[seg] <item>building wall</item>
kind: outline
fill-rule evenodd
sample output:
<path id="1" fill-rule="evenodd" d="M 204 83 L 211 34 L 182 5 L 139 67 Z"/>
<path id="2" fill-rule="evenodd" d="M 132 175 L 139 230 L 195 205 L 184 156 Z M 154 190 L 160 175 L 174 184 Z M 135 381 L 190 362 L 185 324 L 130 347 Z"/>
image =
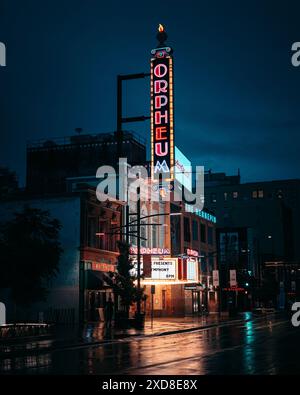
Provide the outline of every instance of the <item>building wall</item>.
<path id="1" fill-rule="evenodd" d="M 104 133 L 106 134 L 88 135 L 78 135 L 65 137 L 60 139 L 39 141 L 33 142 L 27 146 L 27 166 L 26 189 L 31 192 L 37 193 L 66 192 L 66 178 L 72 177 L 95 176 L 99 166 L 107 165 L 116 167 L 118 162 L 118 145 L 115 133 Z M 146 149 L 144 144 L 138 140 L 138 138 L 129 132 L 124 132 L 123 140 L 121 145 L 122 149 L 122 157 L 127 159 L 128 163 L 135 164 L 144 164 L 146 161 Z"/>
<path id="2" fill-rule="evenodd" d="M 258 241 L 260 253 L 266 256 L 300 262 L 300 246 L 297 240 L 300 240 L 300 180 L 281 180 L 275 181 L 240 184 L 224 185 L 225 181 L 220 181 L 219 186 L 215 179 L 212 187 L 211 182 L 205 185 L 205 207 L 213 211 L 216 215 L 218 219 L 218 227 L 247 227 L 253 229 L 253 237 Z"/>
<path id="3" fill-rule="evenodd" d="M 186 301 L 186 297 L 184 288 L 184 284 L 164 284 L 163 282 L 160 284 L 155 283 L 155 293 L 153 296 L 153 317 L 164 317 L 183 316 L 187 314 L 191 314 L 191 311 L 189 307 L 189 300 Z M 152 302 L 151 289 L 151 285 L 146 284 L 145 289 L 145 294 L 147 295 L 146 304 L 146 315 L 151 317 Z"/>
<path id="4" fill-rule="evenodd" d="M 34 304 L 30 310 L 19 311 L 20 315 L 27 319 L 36 321 L 38 318 L 38 312 L 43 312 L 44 319 L 49 320 L 57 319 L 60 321 L 78 321 L 79 315 L 79 273 L 80 251 L 80 197 L 70 197 L 50 198 L 31 200 L 17 201 L 1 203 L 0 208 L 0 222 L 4 222 L 13 217 L 13 213 L 17 211 L 21 211 L 25 203 L 31 207 L 49 211 L 51 216 L 59 220 L 62 226 L 60 233 L 60 240 L 63 251 L 59 265 L 59 274 L 51 280 L 49 284 L 49 294 L 46 303 Z M 8 302 L 8 319 L 12 319 L 12 305 Z"/>

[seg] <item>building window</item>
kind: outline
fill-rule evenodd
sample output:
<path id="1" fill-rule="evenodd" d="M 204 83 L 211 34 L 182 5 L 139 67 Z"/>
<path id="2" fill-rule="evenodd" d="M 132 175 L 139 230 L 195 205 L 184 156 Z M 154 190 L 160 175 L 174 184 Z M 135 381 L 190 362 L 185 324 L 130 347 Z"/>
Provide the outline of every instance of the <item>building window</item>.
<path id="1" fill-rule="evenodd" d="M 203 255 L 200 261 L 200 265 L 201 273 L 207 273 L 207 256 L 205 252 L 201 255 Z"/>
<path id="2" fill-rule="evenodd" d="M 95 217 L 89 217 L 88 220 L 88 238 L 87 243 L 89 247 L 97 248 L 97 238 L 96 233 L 98 232 L 97 223 L 97 218 Z"/>
<path id="3" fill-rule="evenodd" d="M 209 253 L 208 260 L 209 267 L 209 271 L 212 272 L 214 269 L 214 255 L 211 253 Z"/>
<path id="4" fill-rule="evenodd" d="M 166 308 L 166 290 L 162 290 L 162 309 L 165 310 Z"/>
<path id="5" fill-rule="evenodd" d="M 157 228 L 154 224 L 154 226 L 152 226 L 152 248 L 156 248 L 157 246 Z"/>
<path id="6" fill-rule="evenodd" d="M 200 226 L 200 234 L 201 242 L 206 243 L 206 225 L 201 223 Z"/>
<path id="7" fill-rule="evenodd" d="M 210 226 L 208 226 L 208 232 L 207 230 L 208 235 L 207 233 L 208 243 L 209 245 L 213 245 L 213 228 Z"/>
<path id="8" fill-rule="evenodd" d="M 216 193 L 212 193 L 211 196 L 211 203 L 216 203 L 217 199 L 216 198 Z"/>
<path id="9" fill-rule="evenodd" d="M 281 189 L 279 189 L 276 194 L 276 196 L 278 199 L 282 199 L 283 197 L 283 193 Z"/>
<path id="10" fill-rule="evenodd" d="M 147 245 L 147 237 L 146 224 L 145 226 L 146 222 L 147 221 L 141 221 L 140 234 L 142 238 L 141 241 L 141 245 L 142 247 L 146 247 Z"/>
<path id="11" fill-rule="evenodd" d="M 195 220 L 193 220 L 192 225 L 192 231 L 193 239 L 194 241 L 198 241 L 198 222 Z"/>
<path id="12" fill-rule="evenodd" d="M 263 198 L 264 196 L 264 191 L 262 189 L 258 189 L 253 191 L 252 192 L 252 198 Z"/>
<path id="13" fill-rule="evenodd" d="M 190 231 L 190 222 L 189 218 L 185 217 L 184 218 L 184 241 L 189 242 L 190 242 L 191 238 Z"/>
<path id="14" fill-rule="evenodd" d="M 134 246 L 138 245 L 137 244 L 137 239 L 134 235 L 134 233 L 137 234 L 137 217 L 132 215 L 131 214 L 129 222 L 133 222 L 132 223 L 129 227 L 129 233 L 130 231 L 129 240 L 130 244 L 132 244 Z"/>
<path id="15" fill-rule="evenodd" d="M 238 192 L 236 191 L 235 190 L 232 194 L 233 198 L 236 199 L 238 198 Z"/>
<path id="16" fill-rule="evenodd" d="M 195 260 L 187 260 L 187 280 L 193 281 L 197 281 L 197 261 Z"/>
<path id="17" fill-rule="evenodd" d="M 224 200 L 227 201 L 228 195 L 228 193 L 226 192 L 224 192 Z"/>

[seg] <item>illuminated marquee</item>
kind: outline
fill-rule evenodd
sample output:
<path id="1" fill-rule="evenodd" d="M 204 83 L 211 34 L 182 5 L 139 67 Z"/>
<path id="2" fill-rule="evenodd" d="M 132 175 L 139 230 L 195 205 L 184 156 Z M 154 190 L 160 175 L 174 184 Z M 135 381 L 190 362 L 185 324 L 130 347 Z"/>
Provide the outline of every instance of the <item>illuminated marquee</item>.
<path id="1" fill-rule="evenodd" d="M 174 178 L 173 170 L 174 162 L 174 125 L 173 102 L 173 66 L 172 49 L 169 47 L 160 47 L 151 51 L 153 57 L 151 59 L 151 153 L 152 179 L 156 174 L 163 173 L 167 175 L 167 178 Z M 162 25 L 160 25 L 158 37 L 160 41 L 160 44 L 164 44 L 160 37 L 166 38 Z"/>
<path id="2" fill-rule="evenodd" d="M 156 255 L 170 255 L 170 249 L 168 248 L 155 248 L 141 247 L 140 249 L 141 255 L 147 254 Z M 138 249 L 137 247 L 130 246 L 130 254 L 137 255 Z"/>

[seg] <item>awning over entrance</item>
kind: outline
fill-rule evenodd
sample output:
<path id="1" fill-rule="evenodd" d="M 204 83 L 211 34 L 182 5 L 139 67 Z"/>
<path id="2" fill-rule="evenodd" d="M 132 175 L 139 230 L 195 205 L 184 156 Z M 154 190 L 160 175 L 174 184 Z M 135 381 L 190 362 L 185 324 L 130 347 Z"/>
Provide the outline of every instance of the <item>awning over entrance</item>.
<path id="1" fill-rule="evenodd" d="M 204 289 L 203 284 L 199 283 L 191 283 L 184 285 L 184 289 L 186 290 L 199 291 Z"/>
<path id="2" fill-rule="evenodd" d="M 86 287 L 86 289 L 96 290 L 100 289 L 104 289 L 111 288 L 110 282 L 110 278 L 104 273 L 100 271 L 87 270 Z"/>

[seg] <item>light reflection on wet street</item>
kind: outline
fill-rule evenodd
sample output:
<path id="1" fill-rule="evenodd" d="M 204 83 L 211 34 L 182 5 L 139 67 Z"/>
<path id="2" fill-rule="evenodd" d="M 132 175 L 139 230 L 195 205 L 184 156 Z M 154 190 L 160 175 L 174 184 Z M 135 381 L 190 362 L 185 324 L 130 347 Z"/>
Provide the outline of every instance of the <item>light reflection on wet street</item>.
<path id="1" fill-rule="evenodd" d="M 17 356 L 0 360 L 0 372 L 4 373 L 55 374 L 144 374 L 148 375 L 185 374 L 300 374 L 300 328 L 294 328 L 287 319 L 278 317 L 263 317 L 245 322 L 199 330 L 194 332 L 144 338 L 123 339 L 118 341 L 100 345 L 87 345 L 80 347 L 41 353 L 34 355 Z"/>

